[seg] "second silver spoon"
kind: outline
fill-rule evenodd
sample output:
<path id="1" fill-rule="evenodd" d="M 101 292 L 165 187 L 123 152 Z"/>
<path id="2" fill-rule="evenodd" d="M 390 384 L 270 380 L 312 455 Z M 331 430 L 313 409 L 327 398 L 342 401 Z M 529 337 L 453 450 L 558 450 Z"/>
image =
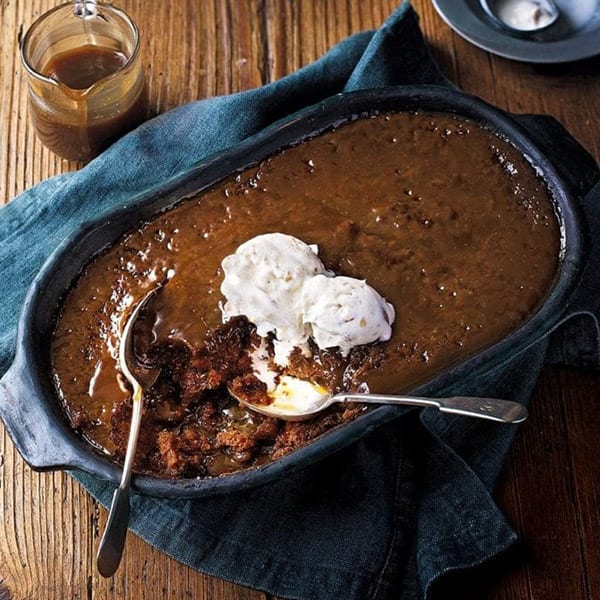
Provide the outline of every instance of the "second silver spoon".
<path id="1" fill-rule="evenodd" d="M 406 405 L 438 408 L 442 412 L 485 419 L 505 423 L 519 423 L 527 418 L 528 412 L 525 406 L 513 401 L 490 398 L 460 396 L 441 398 L 425 397 L 406 395 L 388 395 L 361 393 L 343 393 L 332 395 L 323 387 L 308 381 L 285 375 L 280 377 L 278 385 L 268 395 L 269 404 L 254 403 L 243 397 L 243 392 L 230 388 L 229 392 L 242 404 L 253 411 L 273 417 L 286 420 L 302 420 L 312 417 L 335 403 L 355 402 L 360 403 Z"/>

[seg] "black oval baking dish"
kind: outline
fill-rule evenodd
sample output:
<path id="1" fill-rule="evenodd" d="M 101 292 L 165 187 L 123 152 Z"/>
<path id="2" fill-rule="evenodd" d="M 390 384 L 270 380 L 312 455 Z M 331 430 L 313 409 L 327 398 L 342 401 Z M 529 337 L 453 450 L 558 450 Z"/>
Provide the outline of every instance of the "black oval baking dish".
<path id="1" fill-rule="evenodd" d="M 465 362 L 434 377 L 416 390 L 421 394 L 442 395 L 465 375 L 490 369 L 534 343 L 547 334 L 568 315 L 570 302 L 580 281 L 586 261 L 586 229 L 579 199 L 597 176 L 596 165 L 589 156 L 553 119 L 515 117 L 492 107 L 481 100 L 452 89 L 434 86 L 415 86 L 371 90 L 338 95 L 278 122 L 232 149 L 204 161 L 185 175 L 134 200 L 129 207 L 80 229 L 51 256 L 32 284 L 20 318 L 16 354 L 13 364 L 0 383 L 0 414 L 17 448 L 33 469 L 77 469 L 116 483 L 120 480 L 121 468 L 97 452 L 70 428 L 56 395 L 51 377 L 50 344 L 58 309 L 65 294 L 88 261 L 127 231 L 183 199 L 211 186 L 225 177 L 249 167 L 284 148 L 363 115 L 379 112 L 425 110 L 457 114 L 477 122 L 511 142 L 526 156 L 544 180 L 552 195 L 563 235 L 563 246 L 555 282 L 543 305 L 519 329 Z M 231 492 L 265 483 L 294 469 L 303 468 L 360 438 L 380 425 L 402 414 L 402 409 L 382 406 L 330 431 L 303 448 L 261 467 L 213 478 L 170 480 L 138 475 L 132 480 L 135 491 L 151 495 L 170 497 L 198 497 Z"/>

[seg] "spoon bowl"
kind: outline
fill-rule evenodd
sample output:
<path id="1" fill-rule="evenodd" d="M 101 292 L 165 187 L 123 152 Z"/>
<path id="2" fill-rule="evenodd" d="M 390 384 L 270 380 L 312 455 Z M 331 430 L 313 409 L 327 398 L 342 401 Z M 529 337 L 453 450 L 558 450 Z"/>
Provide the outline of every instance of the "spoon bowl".
<path id="1" fill-rule="evenodd" d="M 335 403 L 345 403 L 352 402 L 374 404 L 389 404 L 438 408 L 442 412 L 485 419 L 505 423 L 519 423 L 527 419 L 528 413 L 526 406 L 513 401 L 490 398 L 459 396 L 440 398 L 434 398 L 405 395 L 388 395 L 364 393 L 346 393 L 332 394 L 318 384 L 290 376 L 286 375 L 280 377 L 274 389 L 267 394 L 269 403 L 261 404 L 244 397 L 240 391 L 229 388 L 230 394 L 242 404 L 251 410 L 272 417 L 285 420 L 298 421 L 311 418 Z"/>

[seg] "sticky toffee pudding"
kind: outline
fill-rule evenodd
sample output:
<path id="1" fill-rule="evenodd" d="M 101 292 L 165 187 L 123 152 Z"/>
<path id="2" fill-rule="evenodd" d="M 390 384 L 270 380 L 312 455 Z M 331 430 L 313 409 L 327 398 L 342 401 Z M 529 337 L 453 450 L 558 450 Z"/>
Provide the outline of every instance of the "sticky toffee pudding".
<path id="1" fill-rule="evenodd" d="M 136 469 L 160 477 L 211 477 L 263 464 L 301 447 L 333 427 L 355 418 L 366 408 L 360 405 L 334 407 L 307 422 L 283 422 L 246 411 L 227 393 L 227 385 L 234 382 L 248 393 L 264 393 L 253 374 L 249 350 L 261 343 L 254 324 L 241 314 L 222 323 L 221 261 L 251 237 L 279 231 L 316 246 L 325 268 L 339 275 L 365 280 L 396 309 L 390 341 L 361 345 L 344 354 L 335 348 L 322 349 L 309 339 L 310 352 L 292 351 L 286 372 L 317 382 L 334 391 L 345 389 L 395 393 L 403 392 L 476 354 L 521 326 L 546 297 L 554 280 L 560 253 L 560 229 L 548 189 L 527 160 L 508 142 L 475 123 L 450 115 L 431 113 L 401 113 L 361 118 L 283 151 L 189 199 L 129 233 L 88 265 L 67 295 L 57 321 L 52 350 L 54 381 L 69 421 L 97 449 L 120 461 L 124 455 L 131 411 L 129 393 L 116 366 L 120 325 L 132 302 L 143 295 L 151 281 L 170 269 L 174 274 L 138 323 L 137 350 L 142 358 L 160 366 L 162 373 L 146 395 Z M 265 341 L 272 353 L 272 338 Z"/>

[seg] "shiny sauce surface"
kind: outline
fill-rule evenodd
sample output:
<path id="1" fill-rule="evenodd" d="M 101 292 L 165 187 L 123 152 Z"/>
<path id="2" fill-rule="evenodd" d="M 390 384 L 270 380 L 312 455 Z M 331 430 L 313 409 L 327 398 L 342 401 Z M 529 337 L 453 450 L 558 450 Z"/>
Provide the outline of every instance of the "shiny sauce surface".
<path id="1" fill-rule="evenodd" d="M 511 144 L 474 123 L 445 114 L 401 113 L 359 119 L 285 150 L 197 195 L 128 234 L 88 266 L 67 296 L 56 327 L 52 350 L 56 387 L 72 425 L 94 444 L 119 459 L 123 450 L 115 414 L 128 405 L 129 394 L 119 382 L 117 355 L 120 322 L 132 301 L 142 296 L 151 279 L 172 268 L 174 275 L 156 299 L 153 335 L 158 342 L 197 350 L 211 343 L 222 324 L 220 309 L 221 260 L 248 239 L 266 232 L 288 233 L 317 246 L 325 267 L 337 273 L 364 279 L 396 308 L 392 340 L 353 352 L 345 361 L 334 351 L 316 352 L 310 364 L 298 360 L 297 372 L 319 377 L 334 390 L 346 387 L 384 393 L 403 392 L 477 353 L 519 327 L 544 300 L 555 278 L 560 250 L 560 229 L 547 188 L 528 161 Z M 355 417 L 357 411 L 319 417 L 305 424 L 275 424 L 250 462 L 244 461 L 238 446 L 222 443 L 228 427 L 249 435 L 264 423 L 225 399 L 211 399 L 220 420 L 212 412 L 206 426 L 201 401 L 193 399 L 179 412 L 172 382 L 168 406 L 179 416 L 154 418 L 150 413 L 161 401 L 147 407 L 149 453 L 163 456 L 138 468 L 163 476 L 216 475 L 269 460 L 302 445 L 331 426 Z M 204 452 L 210 457 L 196 467 L 174 467 L 177 453 L 169 437 L 171 463 L 156 449 L 170 434 L 182 436 L 189 430 L 197 437 L 212 435 L 222 441 Z"/>
<path id="2" fill-rule="evenodd" d="M 42 73 L 58 81 L 75 90 L 84 90 L 103 78 L 117 72 L 124 67 L 128 59 L 122 52 L 101 46 L 85 45 L 52 56 L 43 68 Z"/>

